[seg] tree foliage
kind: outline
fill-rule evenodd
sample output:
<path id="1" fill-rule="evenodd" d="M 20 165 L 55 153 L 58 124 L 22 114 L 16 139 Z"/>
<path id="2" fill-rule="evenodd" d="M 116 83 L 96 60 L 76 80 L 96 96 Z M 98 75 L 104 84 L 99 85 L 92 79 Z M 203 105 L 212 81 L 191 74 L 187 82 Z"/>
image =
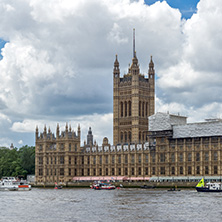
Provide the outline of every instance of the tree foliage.
<path id="1" fill-rule="evenodd" d="M 24 146 L 19 149 L 16 148 L 12 150 L 2 147 L 0 149 L 0 179 L 4 176 L 20 176 L 22 175 L 25 179 L 27 176 L 27 174 L 35 174 L 35 147 L 25 145 L 27 146 Z"/>

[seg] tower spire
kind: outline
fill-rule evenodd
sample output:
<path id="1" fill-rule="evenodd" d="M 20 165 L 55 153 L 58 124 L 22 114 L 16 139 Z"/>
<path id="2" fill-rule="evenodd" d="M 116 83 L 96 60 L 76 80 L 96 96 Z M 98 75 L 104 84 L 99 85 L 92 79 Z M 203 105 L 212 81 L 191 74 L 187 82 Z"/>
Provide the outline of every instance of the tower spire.
<path id="1" fill-rule="evenodd" d="M 133 59 L 135 56 L 135 27 L 133 30 Z"/>

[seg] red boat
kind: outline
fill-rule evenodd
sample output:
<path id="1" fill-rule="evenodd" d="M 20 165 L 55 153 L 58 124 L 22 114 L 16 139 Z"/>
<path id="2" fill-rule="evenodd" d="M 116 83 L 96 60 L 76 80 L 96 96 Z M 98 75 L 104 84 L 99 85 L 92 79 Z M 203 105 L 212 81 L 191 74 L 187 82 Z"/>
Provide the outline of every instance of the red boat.
<path id="1" fill-rule="evenodd" d="M 112 190 L 117 188 L 113 185 L 108 183 L 99 183 L 91 185 L 91 189 L 100 190 Z"/>

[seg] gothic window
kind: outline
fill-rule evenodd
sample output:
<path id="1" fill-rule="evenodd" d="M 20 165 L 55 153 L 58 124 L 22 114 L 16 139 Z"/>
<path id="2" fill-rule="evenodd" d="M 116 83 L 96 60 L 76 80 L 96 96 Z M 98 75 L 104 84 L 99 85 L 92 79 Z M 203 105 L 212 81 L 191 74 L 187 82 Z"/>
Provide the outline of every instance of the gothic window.
<path id="1" fill-rule="evenodd" d="M 139 102 L 139 116 L 141 116 L 141 102 Z"/>
<path id="2" fill-rule="evenodd" d="M 139 132 L 139 142 L 141 142 L 141 132 Z"/>
<path id="3" fill-rule="evenodd" d="M 171 162 L 175 162 L 175 154 L 173 152 L 171 155 Z"/>
<path id="4" fill-rule="evenodd" d="M 131 163 L 134 164 L 134 154 L 132 154 L 131 157 Z"/>
<path id="5" fill-rule="evenodd" d="M 148 163 L 148 154 L 146 154 L 145 157 L 145 162 Z"/>
<path id="6" fill-rule="evenodd" d="M 129 101 L 129 116 L 131 116 L 131 101 Z"/>
<path id="7" fill-rule="evenodd" d="M 209 152 L 205 152 L 205 161 L 208 161 L 209 159 Z"/>
<path id="8" fill-rule="evenodd" d="M 87 171 L 89 171 L 87 173 L 89 177 L 90 175 L 90 170 L 89 167 Z"/>
<path id="9" fill-rule="evenodd" d="M 60 159 L 60 164 L 64 164 L 64 156 L 61 156 Z"/>
<path id="10" fill-rule="evenodd" d="M 69 143 L 69 151 L 71 151 L 71 143 Z"/>
<path id="11" fill-rule="evenodd" d="M 214 166 L 214 174 L 217 174 L 218 172 L 218 167 L 216 166 Z"/>
<path id="12" fill-rule="evenodd" d="M 138 157 L 138 163 L 141 163 L 141 154 L 139 154 Z"/>
<path id="13" fill-rule="evenodd" d="M 215 151 L 214 154 L 214 160 L 215 162 L 218 158 L 217 151 Z"/>
<path id="14" fill-rule="evenodd" d="M 69 176 L 71 176 L 71 168 L 69 168 Z"/>
<path id="15" fill-rule="evenodd" d="M 82 169 L 82 176 L 84 176 L 84 169 Z"/>
<path id="16" fill-rule="evenodd" d="M 106 156 L 106 164 L 108 164 L 108 156 Z"/>
<path id="17" fill-rule="evenodd" d="M 64 168 L 60 168 L 60 176 L 64 176 Z"/>
<path id="18" fill-rule="evenodd" d="M 192 154 L 190 153 L 188 153 L 188 161 L 191 162 L 192 160 Z"/>
<path id="19" fill-rule="evenodd" d="M 115 170 L 116 169 L 112 168 L 112 175 L 115 175 Z"/>
<path id="20" fill-rule="evenodd" d="M 196 161 L 200 161 L 200 153 L 198 153 L 200 152 L 196 153 Z"/>
<path id="21" fill-rule="evenodd" d="M 128 168 L 125 168 L 125 175 L 128 175 Z"/>
<path id="22" fill-rule="evenodd" d="M 152 170 L 152 175 L 155 175 L 155 167 L 153 167 Z"/>
<path id="23" fill-rule="evenodd" d="M 138 170 L 138 175 L 141 175 L 141 167 L 139 167 Z"/>
<path id="24" fill-rule="evenodd" d="M 134 168 L 130 169 L 132 170 L 131 174 L 134 175 Z"/>
<path id="25" fill-rule="evenodd" d="M 182 161 L 183 163 L 183 153 L 180 153 L 179 158 L 181 163 Z"/>
<path id="26" fill-rule="evenodd" d="M 145 103 L 143 101 L 142 106 L 142 115 L 144 118 L 144 113 Z"/>
<path id="27" fill-rule="evenodd" d="M 69 157 L 69 164 L 71 164 L 71 157 Z"/>
<path id="28" fill-rule="evenodd" d="M 148 103 L 147 101 L 145 108 L 145 114 L 147 118 L 148 115 Z"/>
<path id="29" fill-rule="evenodd" d="M 43 174 L 43 169 L 39 169 L 39 176 L 42 176 Z"/>
<path id="30" fill-rule="evenodd" d="M 100 156 L 100 164 L 102 164 L 102 156 Z"/>
<path id="31" fill-rule="evenodd" d="M 123 132 L 121 132 L 121 142 L 123 142 Z"/>
<path id="32" fill-rule="evenodd" d="M 160 174 L 163 175 L 165 174 L 165 167 L 160 167 Z"/>
<path id="33" fill-rule="evenodd" d="M 205 166 L 205 175 L 208 175 L 209 174 L 209 170 L 208 166 Z"/>
<path id="34" fill-rule="evenodd" d="M 172 167 L 171 170 L 171 174 L 174 175 L 175 175 L 175 167 Z"/>
<path id="35" fill-rule="evenodd" d="M 96 162 L 96 156 L 94 156 L 93 159 L 93 163 L 95 166 Z"/>
<path id="36" fill-rule="evenodd" d="M 188 174 L 191 175 L 192 173 L 192 167 L 190 166 L 188 166 Z"/>
<path id="37" fill-rule="evenodd" d="M 122 118 L 123 116 L 123 102 L 120 103 L 121 116 Z"/>
<path id="38" fill-rule="evenodd" d="M 127 102 L 125 102 L 125 117 L 127 117 Z"/>
<path id="39" fill-rule="evenodd" d="M 82 156 L 82 164 L 84 164 L 84 156 Z"/>
<path id="40" fill-rule="evenodd" d="M 88 155 L 87 161 L 89 165 L 90 163 L 90 157 Z"/>
<path id="41" fill-rule="evenodd" d="M 121 155 L 118 155 L 118 163 L 121 164 Z"/>
<path id="42" fill-rule="evenodd" d="M 196 169 L 196 174 L 198 174 L 199 176 L 200 172 L 200 166 L 197 166 Z"/>
<path id="43" fill-rule="evenodd" d="M 165 162 L 165 155 L 166 154 L 162 153 L 160 155 L 160 162 Z"/>
<path id="44" fill-rule="evenodd" d="M 108 176 L 108 168 L 106 168 L 106 176 Z"/>
<path id="45" fill-rule="evenodd" d="M 131 142 L 131 134 L 130 130 L 128 134 L 129 142 Z"/>
<path id="46" fill-rule="evenodd" d="M 148 167 L 146 167 L 145 170 L 145 174 L 148 175 Z"/>
<path id="47" fill-rule="evenodd" d="M 183 167 L 181 165 L 180 169 L 180 173 L 182 176 L 183 172 Z"/>
<path id="48" fill-rule="evenodd" d="M 121 168 L 117 169 L 119 170 L 119 175 L 121 175 Z"/>
<path id="49" fill-rule="evenodd" d="M 95 177 L 96 174 L 96 169 L 93 169 L 93 173 Z"/>
<path id="50" fill-rule="evenodd" d="M 128 162 L 128 155 L 125 155 L 125 164 L 129 163 Z"/>
<path id="51" fill-rule="evenodd" d="M 125 142 L 127 142 L 127 132 L 125 132 Z"/>

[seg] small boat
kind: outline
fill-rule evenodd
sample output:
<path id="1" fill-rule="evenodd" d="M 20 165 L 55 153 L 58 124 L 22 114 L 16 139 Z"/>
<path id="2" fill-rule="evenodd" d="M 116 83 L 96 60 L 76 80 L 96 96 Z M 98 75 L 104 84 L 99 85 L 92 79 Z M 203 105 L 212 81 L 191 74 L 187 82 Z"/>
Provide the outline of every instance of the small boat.
<path id="1" fill-rule="evenodd" d="M 173 188 L 171 188 L 167 191 L 180 191 L 180 189 L 178 189 L 175 187 Z"/>
<path id="2" fill-rule="evenodd" d="M 155 186 L 149 185 L 144 185 L 139 188 L 146 189 L 151 189 L 155 188 Z"/>
<path id="3" fill-rule="evenodd" d="M 91 187 L 91 189 L 100 190 L 112 190 L 117 188 L 113 185 L 109 183 L 95 183 L 97 184 L 92 184 Z"/>
<path id="4" fill-rule="evenodd" d="M 27 184 L 26 181 L 22 180 L 18 180 L 14 177 L 3 177 L 1 181 L 0 182 L 0 190 L 17 191 L 26 191 L 31 190 L 31 185 Z"/>
<path id="5" fill-rule="evenodd" d="M 58 185 L 55 181 L 55 188 L 53 189 L 62 189 L 64 187 L 62 185 Z"/>
<path id="6" fill-rule="evenodd" d="M 209 182 L 205 184 L 204 178 L 202 178 L 196 186 L 196 190 L 199 192 L 222 192 L 222 184 L 220 183 L 213 182 Z"/>

